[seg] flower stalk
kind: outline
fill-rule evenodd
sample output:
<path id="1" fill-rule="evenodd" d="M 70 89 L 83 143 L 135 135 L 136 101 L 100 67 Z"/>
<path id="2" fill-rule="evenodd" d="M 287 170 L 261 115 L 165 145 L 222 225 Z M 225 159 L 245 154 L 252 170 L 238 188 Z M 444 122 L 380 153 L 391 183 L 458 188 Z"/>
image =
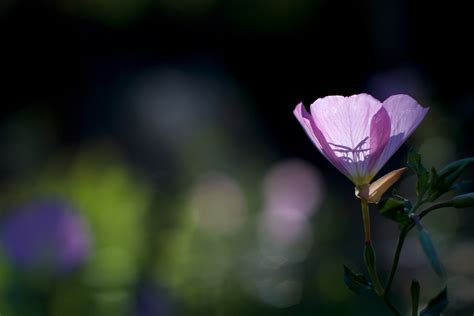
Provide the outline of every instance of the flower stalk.
<path id="1" fill-rule="evenodd" d="M 372 245 L 371 235 L 370 218 L 368 203 L 366 200 L 361 200 L 361 205 L 362 213 L 364 228 L 365 244 L 364 251 L 364 261 L 366 265 L 367 269 L 375 291 L 379 296 L 383 296 L 383 288 L 380 281 L 376 268 L 376 257 L 374 249 Z"/>
<path id="2" fill-rule="evenodd" d="M 362 199 L 361 202 L 361 207 L 363 223 L 364 231 L 364 240 L 366 245 L 371 243 L 371 233 L 370 216 L 369 212 L 368 203 L 366 200 Z"/>
<path id="3" fill-rule="evenodd" d="M 391 268 L 387 282 L 385 286 L 383 295 L 385 303 L 386 303 L 395 315 L 402 315 L 392 305 L 389 300 L 389 295 L 394 278 L 397 270 L 402 249 L 407 235 L 416 225 L 414 219 L 411 223 L 405 226 L 401 229 L 395 252 Z M 452 200 L 450 201 L 445 201 L 434 204 L 419 213 L 418 217 L 420 219 L 427 215 L 434 210 L 447 207 L 452 206 Z"/>

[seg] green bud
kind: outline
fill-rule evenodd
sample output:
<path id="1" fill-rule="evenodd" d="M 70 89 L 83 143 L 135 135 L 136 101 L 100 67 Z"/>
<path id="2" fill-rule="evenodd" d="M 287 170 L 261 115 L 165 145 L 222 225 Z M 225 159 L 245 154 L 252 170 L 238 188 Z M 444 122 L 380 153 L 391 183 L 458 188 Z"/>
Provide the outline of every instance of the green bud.
<path id="1" fill-rule="evenodd" d="M 419 302 L 420 290 L 420 286 L 419 282 L 415 279 L 413 279 L 412 282 L 411 287 L 412 307 L 412 316 L 417 316 L 418 314 Z"/>
<path id="2" fill-rule="evenodd" d="M 456 208 L 464 208 L 474 206 L 474 193 L 472 192 L 470 193 L 469 193 L 457 196 L 452 199 L 452 206 Z"/>
<path id="3" fill-rule="evenodd" d="M 466 168 L 472 164 L 474 164 L 474 157 L 468 157 L 470 158 L 466 158 L 459 160 L 458 160 L 449 164 L 445 167 L 439 172 L 439 177 L 443 178 L 446 177 L 453 176 L 453 175 L 457 176 L 457 172 L 462 171 Z"/>
<path id="4" fill-rule="evenodd" d="M 376 258 L 374 250 L 370 242 L 365 244 L 364 253 L 364 260 L 366 264 L 367 269 L 369 273 L 370 278 L 373 284 L 375 292 L 380 296 L 384 295 L 383 294 L 383 288 L 380 282 L 376 269 Z"/>

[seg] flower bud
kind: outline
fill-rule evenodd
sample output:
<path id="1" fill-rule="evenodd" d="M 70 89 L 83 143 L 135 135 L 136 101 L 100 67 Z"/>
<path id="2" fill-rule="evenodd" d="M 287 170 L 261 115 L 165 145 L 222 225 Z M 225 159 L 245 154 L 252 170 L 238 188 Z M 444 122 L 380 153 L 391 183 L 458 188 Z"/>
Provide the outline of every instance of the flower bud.
<path id="1" fill-rule="evenodd" d="M 406 169 L 407 168 L 402 168 L 391 171 L 377 180 L 369 185 L 357 186 L 355 190 L 355 195 L 359 198 L 368 202 L 369 203 L 378 203 L 384 193 L 397 182 Z"/>
<path id="2" fill-rule="evenodd" d="M 456 208 L 464 208 L 474 206 L 474 193 L 472 192 L 470 193 L 469 193 L 457 196 L 452 199 L 452 206 Z"/>

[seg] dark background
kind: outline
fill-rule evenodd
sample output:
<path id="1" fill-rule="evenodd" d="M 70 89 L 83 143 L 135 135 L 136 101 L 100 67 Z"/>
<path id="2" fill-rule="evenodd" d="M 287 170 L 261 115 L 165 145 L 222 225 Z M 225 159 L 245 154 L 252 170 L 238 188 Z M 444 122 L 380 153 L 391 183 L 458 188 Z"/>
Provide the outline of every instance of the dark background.
<path id="1" fill-rule="evenodd" d="M 3 294 L 0 314 L 19 315 L 18 305 L 30 306 L 27 315 L 201 315 L 379 315 L 386 310 L 374 298 L 358 299 L 342 287 L 342 262 L 362 269 L 361 253 L 362 233 L 358 211 L 350 183 L 326 162 L 306 137 L 291 112 L 300 100 L 308 106 L 318 97 L 335 94 L 348 95 L 367 92 L 382 100 L 392 94 L 407 93 L 432 110 L 409 143 L 420 150 L 427 165 L 441 166 L 452 160 L 473 155 L 472 125 L 474 114 L 472 19 L 468 5 L 455 2 L 410 1 L 212 0 L 153 1 L 149 0 L 82 0 L 31 1 L 9 0 L 0 5 L 1 61 L 0 130 L 1 214 L 8 217 L 18 205 L 51 198 L 70 201 L 90 224 L 91 252 L 85 263 L 73 273 L 56 278 L 43 271 L 25 272 L 4 256 L 0 276 L 18 275 L 17 281 L 0 282 Z M 242 258 L 257 241 L 255 230 L 266 198 L 261 186 L 269 169 L 289 161 L 324 180 L 320 208 L 310 219 L 312 245 L 304 260 L 277 268 L 296 272 L 301 290 L 293 301 L 266 296 L 266 290 L 249 290 L 240 267 Z M 228 180 L 239 188 L 249 214 L 239 232 L 230 237 L 189 228 L 188 196 L 209 173 Z M 461 269 L 455 255 L 473 259 L 472 215 L 458 213 L 433 219 L 433 234 L 446 260 L 454 297 L 449 315 L 471 314 L 474 307 L 473 269 Z M 125 282 L 90 285 L 87 280 L 97 264 L 93 256 L 111 245 L 120 248 L 122 227 L 137 240 L 126 249 L 140 248 L 138 259 L 130 264 L 136 272 Z M 417 266 L 411 266 L 410 258 L 399 274 L 426 273 L 425 301 L 436 292 L 436 281 L 418 248 L 414 250 Z M 137 213 L 130 206 L 130 225 L 116 226 L 114 220 L 121 215 L 106 203 L 123 193 L 116 205 L 143 202 L 143 212 Z M 381 220 L 379 249 L 388 248 L 387 267 L 396 234 L 395 225 Z M 216 269 L 216 256 L 231 260 L 217 277 L 201 272 Z M 407 147 L 403 147 L 383 171 L 402 165 Z M 183 243 L 179 236 L 191 234 L 185 253 L 200 253 L 183 259 L 177 250 Z M 110 197 L 93 193 L 102 186 L 127 183 L 121 192 L 104 189 Z M 406 302 L 409 278 L 397 284 L 401 302 Z M 399 190 L 409 192 L 414 178 L 407 175 Z M 222 193 L 210 183 L 210 200 Z M 95 219 L 106 204 L 111 209 L 100 219 Z M 156 289 L 141 299 L 143 287 Z M 269 281 L 276 275 L 258 270 Z M 145 313 L 139 310 L 140 303 L 151 306 Z M 109 180 L 105 175 L 109 167 L 114 168 Z M 65 294 L 58 293 L 57 287 L 69 289 Z M 220 280 L 208 284 L 199 278 Z M 84 186 L 92 197 L 85 199 Z M 104 229 L 107 243 L 100 238 Z M 57 303 L 63 297 L 68 303 Z"/>

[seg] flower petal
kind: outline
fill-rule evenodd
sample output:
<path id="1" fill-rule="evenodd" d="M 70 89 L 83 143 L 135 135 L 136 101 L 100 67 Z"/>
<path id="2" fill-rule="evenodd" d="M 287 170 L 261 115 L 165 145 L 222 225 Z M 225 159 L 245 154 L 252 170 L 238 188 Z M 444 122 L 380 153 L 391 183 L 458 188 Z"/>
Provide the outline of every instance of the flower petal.
<path id="1" fill-rule="evenodd" d="M 336 156 L 327 142 L 322 132 L 316 125 L 310 113 L 308 113 L 302 103 L 299 103 L 296 107 L 293 113 L 296 117 L 305 130 L 308 135 L 321 153 L 339 170 L 348 177 L 350 176 L 342 160 Z"/>
<path id="2" fill-rule="evenodd" d="M 318 99 L 311 105 L 311 113 L 316 123 L 324 134 L 328 142 L 353 148 L 357 146 L 363 140 L 369 136 L 369 131 L 370 121 L 372 117 L 381 107 L 381 103 L 370 95 L 366 94 L 361 94 L 348 97 L 338 96 L 329 96 Z"/>
<path id="3" fill-rule="evenodd" d="M 366 182 L 366 172 L 368 163 L 366 159 L 369 147 L 368 141 L 370 132 L 370 123 L 373 116 L 379 111 L 382 106 L 380 102 L 368 94 L 360 94 L 348 97 L 338 96 L 330 96 L 318 99 L 311 106 L 311 113 L 316 125 L 319 127 L 328 143 L 336 154 L 344 159 L 344 164 L 353 179 L 354 182 Z"/>
<path id="4" fill-rule="evenodd" d="M 424 108 L 415 100 L 409 96 L 400 94 L 392 96 L 383 102 L 383 107 L 386 109 L 391 121 L 391 130 L 390 137 L 386 145 L 384 150 L 373 167 L 375 173 L 379 171 L 388 160 L 399 148 L 406 140 L 421 122 L 425 116 L 429 108 Z"/>
<path id="5" fill-rule="evenodd" d="M 369 136 L 370 146 L 369 161 L 367 165 L 367 173 L 372 173 L 371 170 L 374 167 L 383 151 L 384 151 L 386 145 L 389 140 L 391 132 L 391 121 L 387 110 L 382 106 L 379 111 L 372 117 L 370 124 L 370 138 Z"/>
<path id="6" fill-rule="evenodd" d="M 305 108 L 302 102 L 300 102 L 295 108 L 293 112 L 293 113 L 304 129 L 307 134 L 319 150 L 321 151 L 321 146 L 318 141 L 315 135 L 311 126 L 311 122 L 312 118 Z"/>

